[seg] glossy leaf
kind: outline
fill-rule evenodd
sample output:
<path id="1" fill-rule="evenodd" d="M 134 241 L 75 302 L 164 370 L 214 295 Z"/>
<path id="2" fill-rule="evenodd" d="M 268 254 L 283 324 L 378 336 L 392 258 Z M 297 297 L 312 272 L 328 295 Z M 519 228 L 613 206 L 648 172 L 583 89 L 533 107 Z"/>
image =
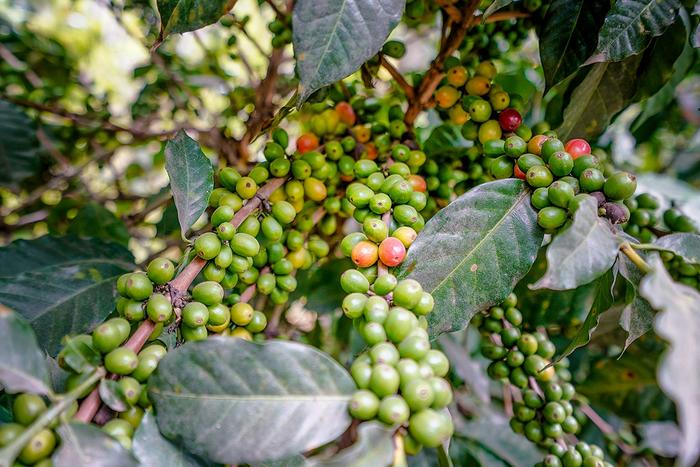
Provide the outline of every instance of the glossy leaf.
<path id="1" fill-rule="evenodd" d="M 301 105 L 314 91 L 348 76 L 379 51 L 389 34 L 400 20 L 405 6 L 405 0 L 298 0 L 294 7 L 292 24 L 294 49 L 297 60 L 297 69 L 300 77 L 299 98 L 297 105 Z"/>
<path id="2" fill-rule="evenodd" d="M 340 435 L 350 423 L 346 405 L 355 389 L 354 381 L 343 367 L 315 348 L 293 342 L 273 341 L 261 345 L 233 338 L 211 338 L 205 341 L 191 343 L 170 352 L 161 361 L 150 382 L 149 395 L 155 407 L 160 430 L 167 437 L 175 440 L 191 452 L 219 463 L 252 463 L 284 458 L 322 445 Z"/>
<path id="3" fill-rule="evenodd" d="M 563 112 L 563 121 L 557 130 L 560 139 L 565 140 L 573 138 L 581 138 L 593 140 L 607 128 L 613 116 L 626 107 L 636 93 L 637 81 L 637 76 L 642 57 L 638 54 L 620 62 L 612 62 L 598 63 L 590 67 L 585 77 L 573 91 Z"/>
<path id="4" fill-rule="evenodd" d="M 514 467 L 523 467 L 535 465 L 541 460 L 542 456 L 535 446 L 524 437 L 513 432 L 503 423 L 499 423 L 495 421 L 479 420 L 480 421 L 470 422 L 459 428 L 456 435 L 476 442 L 483 446 L 499 459 L 503 461 L 508 465 Z"/>
<path id="5" fill-rule="evenodd" d="M 70 224 L 67 232 L 71 235 L 78 237 L 98 238 L 107 241 L 112 241 L 120 244 L 126 247 L 131 237 L 124 222 L 118 218 L 115 214 L 101 205 L 96 203 L 88 203 L 80 209 L 75 217 Z"/>
<path id="6" fill-rule="evenodd" d="M 696 338 L 700 333 L 700 316 L 697 312 L 700 306 L 700 294 L 696 290 L 673 281 L 658 257 L 652 257 L 650 261 L 653 270 L 642 279 L 640 286 L 640 292 L 659 313 L 653 325 L 657 334 L 669 342 L 669 347 L 663 355 L 658 371 L 659 386 L 676 404 L 679 424 L 682 432 L 682 437 L 678 462 L 682 465 L 693 465 L 700 456 L 700 397 L 700 374 L 697 370 L 700 359 L 700 341 Z"/>
<path id="7" fill-rule="evenodd" d="M 597 38 L 593 31 L 597 32 L 610 5 L 608 1 L 596 0 L 554 0 L 547 9 L 539 37 L 540 41 L 540 57 L 548 89 L 552 87 L 577 71 L 594 50 L 597 44 Z"/>
<path id="8" fill-rule="evenodd" d="M 620 252 L 618 262 L 620 275 L 626 280 L 626 304 L 620 316 L 620 325 L 628 334 L 625 343 L 625 350 L 633 342 L 653 328 L 654 311 L 648 301 L 639 295 L 638 290 L 639 284 L 644 274 L 624 255 Z"/>
<path id="9" fill-rule="evenodd" d="M 329 278 L 335 277 L 339 277 L 344 271 L 353 267 L 353 263 L 346 259 L 332 259 L 322 265 L 313 267 L 307 270 L 299 271 L 297 275 L 298 287 L 290 296 L 290 301 L 301 299 L 307 300 L 304 307 L 308 310 L 320 313 L 331 313 L 340 308 L 342 301 L 346 294 L 342 289 L 338 280 L 329 280 Z"/>
<path id="10" fill-rule="evenodd" d="M 43 353 L 40 349 L 35 335 L 30 326 L 17 314 L 0 304 L 0 356 L 0 386 L 10 393 L 25 392 L 40 394 L 46 394 L 50 392 L 49 376 L 45 358 Z"/>
<path id="11" fill-rule="evenodd" d="M 138 461 L 144 466 L 155 467 L 195 467 L 213 465 L 185 451 L 182 447 L 175 444 L 163 437 L 158 428 L 155 415 L 151 412 L 147 412 L 143 418 L 133 437 L 133 452 Z"/>
<path id="12" fill-rule="evenodd" d="M 45 237 L 36 240 L 15 242 L 0 250 L 0 269 L 4 275 L 0 279 L 0 302 L 15 310 L 31 324 L 42 348 L 53 356 L 59 351 L 61 340 L 65 335 L 86 332 L 102 321 L 113 311 L 116 294 L 116 279 L 133 268 L 131 254 L 124 248 L 115 244 L 107 244 L 99 240 Z M 17 273 L 11 276 L 13 267 L 17 267 Z M 83 245 L 82 253 L 76 250 Z"/>
<path id="13" fill-rule="evenodd" d="M 587 344 L 590 340 L 591 336 L 597 327 L 600 319 L 600 315 L 610 309 L 614 302 L 614 298 L 612 290 L 614 283 L 615 274 L 610 270 L 594 282 L 594 299 L 589 312 L 585 320 L 575 335 L 563 351 L 557 357 L 557 361 L 571 354 L 574 350 Z"/>
<path id="14" fill-rule="evenodd" d="M 655 245 L 665 250 L 670 251 L 683 258 L 684 261 L 691 263 L 700 264 L 700 235 L 689 233 L 675 233 L 663 236 L 654 241 Z"/>
<path id="15" fill-rule="evenodd" d="M 42 149 L 36 135 L 37 129 L 35 124 L 19 107 L 7 101 L 0 99 L 0 186 L 12 188 L 17 188 L 20 182 L 37 174 L 41 168 Z"/>
<path id="16" fill-rule="evenodd" d="M 473 142 L 464 138 L 459 127 L 448 124 L 442 124 L 433 129 L 423 145 L 423 149 L 427 156 L 433 158 L 445 156 L 446 157 L 460 157 L 464 155 L 466 149 L 473 146 Z"/>
<path id="17" fill-rule="evenodd" d="M 216 22 L 233 8 L 237 0 L 157 0 L 157 6 L 161 21 L 159 43 L 168 35 L 172 33 L 182 33 L 196 30 Z"/>
<path id="18" fill-rule="evenodd" d="M 598 45 L 594 54 L 586 63 L 593 63 L 611 61 L 620 61 L 632 55 L 638 54 L 646 48 L 653 37 L 661 35 L 665 30 L 676 18 L 681 3 L 677 0 L 617 0 L 608 14 L 599 33 Z"/>
<path id="19" fill-rule="evenodd" d="M 73 422 L 60 426 L 57 431 L 61 438 L 61 443 L 52 456 L 53 467 L 70 467 L 81 466 L 102 467 L 138 467 L 140 463 L 117 440 L 104 432 L 94 425 Z"/>
<path id="20" fill-rule="evenodd" d="M 366 467 L 387 466 L 392 464 L 394 447 L 392 438 L 393 430 L 382 423 L 374 421 L 360 424 L 358 430 L 358 439 L 354 444 L 347 448 L 342 450 L 329 459 L 316 461 L 312 458 L 307 461 L 308 467 L 343 467 L 347 466 L 360 467 Z"/>
<path id="21" fill-rule="evenodd" d="M 211 162 L 204 154 L 196 141 L 190 138 L 184 131 L 179 131 L 175 137 L 166 144 L 166 167 L 170 180 L 170 184 L 177 209 L 179 222 L 182 235 L 185 236 L 187 232 L 205 210 L 208 204 L 209 197 L 213 189 L 213 168 Z"/>
<path id="22" fill-rule="evenodd" d="M 469 191 L 440 211 L 429 221 L 409 250 L 407 257 L 397 274 L 401 278 L 410 277 L 419 281 L 425 290 L 431 292 L 435 300 L 435 309 L 428 316 L 432 335 L 460 329 L 466 326 L 473 315 L 489 306 L 499 303 L 510 293 L 515 285 L 526 273 L 534 261 L 543 238 L 543 232 L 537 224 L 535 210 L 530 206 L 529 192 L 521 180 L 508 179 L 483 184 Z"/>
<path id="23" fill-rule="evenodd" d="M 597 278 L 611 268 L 617 255 L 619 244 L 612 227 L 608 221 L 598 216 L 597 202 L 594 198 L 590 197 L 582 202 L 575 214 L 571 226 L 562 232 L 557 233 L 547 248 L 546 254 L 548 266 L 544 276 L 533 285 L 533 289 L 544 288 L 558 290 L 572 289 L 588 283 Z"/>

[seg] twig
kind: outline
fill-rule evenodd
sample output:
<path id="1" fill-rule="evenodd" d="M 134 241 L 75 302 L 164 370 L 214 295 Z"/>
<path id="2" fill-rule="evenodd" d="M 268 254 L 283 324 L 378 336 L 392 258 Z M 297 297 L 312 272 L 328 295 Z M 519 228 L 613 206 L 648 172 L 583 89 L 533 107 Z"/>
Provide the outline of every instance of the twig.
<path id="1" fill-rule="evenodd" d="M 579 407 L 581 410 L 602 433 L 606 435 L 616 435 L 615 429 L 596 412 L 590 405 L 580 402 L 579 403 Z M 634 449 L 625 443 L 616 439 L 616 436 L 611 437 L 615 439 L 615 444 L 626 454 L 630 455 L 634 453 Z"/>
<path id="2" fill-rule="evenodd" d="M 632 247 L 629 242 L 624 242 L 620 247 L 620 251 L 626 255 L 643 273 L 647 274 L 651 272 L 652 268 Z"/>
<path id="3" fill-rule="evenodd" d="M 43 80 L 28 66 L 16 57 L 4 44 L 0 43 L 0 58 L 4 59 L 9 65 L 19 71 L 22 71 L 28 82 L 35 88 L 40 88 L 44 86 Z"/>
<path id="4" fill-rule="evenodd" d="M 379 54 L 380 64 L 386 69 L 401 88 L 404 92 L 408 100 L 414 99 L 414 90 L 412 86 L 408 83 L 398 70 L 387 60 L 383 54 Z"/>
<path id="5" fill-rule="evenodd" d="M 392 467 L 407 467 L 407 462 L 406 455 L 404 447 L 404 441 L 403 434 L 398 430 L 394 435 L 393 439 L 394 441 L 394 450 L 393 454 Z"/>
<path id="6" fill-rule="evenodd" d="M 497 12 L 491 15 L 484 21 L 486 24 L 491 23 L 513 19 L 530 17 L 532 15 L 528 12 L 514 11 L 504 11 L 502 12 Z"/>

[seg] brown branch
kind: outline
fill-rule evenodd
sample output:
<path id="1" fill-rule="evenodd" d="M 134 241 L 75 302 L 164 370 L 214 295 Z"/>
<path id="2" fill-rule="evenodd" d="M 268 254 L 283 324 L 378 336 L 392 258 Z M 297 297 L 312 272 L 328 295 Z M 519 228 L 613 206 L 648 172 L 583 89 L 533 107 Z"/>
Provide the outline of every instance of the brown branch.
<path id="1" fill-rule="evenodd" d="M 497 12 L 489 16 L 485 21 L 486 24 L 491 23 L 507 20 L 521 18 L 526 18 L 531 16 L 530 12 L 512 11 L 505 11 L 501 12 Z"/>
<path id="2" fill-rule="evenodd" d="M 17 58 L 4 44 L 0 43 L 0 58 L 4 59 L 9 65 L 19 71 L 22 71 L 28 82 L 35 88 L 40 88 L 44 86 L 43 80 L 26 64 Z"/>
<path id="3" fill-rule="evenodd" d="M 479 0 L 470 0 L 464 11 L 461 21 L 453 24 L 448 35 L 437 56 L 433 61 L 429 69 L 424 76 L 415 92 L 415 98 L 409 102 L 409 106 L 405 116 L 405 122 L 410 128 L 419 114 L 428 104 L 434 92 L 444 75 L 442 70 L 445 61 L 461 44 L 469 27 L 474 24 L 475 18 L 473 15 L 479 3 Z"/>
<path id="4" fill-rule="evenodd" d="M 386 69 L 401 88 L 409 101 L 414 99 L 414 90 L 412 86 L 408 83 L 400 72 L 386 59 L 384 55 L 380 53 L 379 56 L 381 66 L 382 66 Z"/>
<path id="5" fill-rule="evenodd" d="M 611 437 L 616 438 L 616 430 L 606 421 L 588 404 L 580 402 L 579 407 L 581 410 L 602 433 L 606 435 L 614 435 Z M 634 449 L 630 446 L 619 440 L 615 439 L 615 444 L 626 454 L 630 455 L 634 453 Z"/>
<path id="6" fill-rule="evenodd" d="M 438 5 L 448 14 L 451 21 L 457 23 L 459 23 L 462 19 L 462 14 L 459 9 L 452 4 L 453 2 L 449 0 L 435 0 Z"/>

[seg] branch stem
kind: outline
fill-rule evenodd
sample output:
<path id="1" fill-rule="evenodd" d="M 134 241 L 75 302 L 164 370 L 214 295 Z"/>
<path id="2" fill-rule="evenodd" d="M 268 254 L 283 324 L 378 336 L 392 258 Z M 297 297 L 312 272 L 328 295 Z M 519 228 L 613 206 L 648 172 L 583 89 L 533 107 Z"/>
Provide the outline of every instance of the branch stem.
<path id="1" fill-rule="evenodd" d="M 635 251 L 629 242 L 624 242 L 620 247 L 620 251 L 626 255 L 643 273 L 647 274 L 651 272 L 652 270 L 651 266 Z"/>

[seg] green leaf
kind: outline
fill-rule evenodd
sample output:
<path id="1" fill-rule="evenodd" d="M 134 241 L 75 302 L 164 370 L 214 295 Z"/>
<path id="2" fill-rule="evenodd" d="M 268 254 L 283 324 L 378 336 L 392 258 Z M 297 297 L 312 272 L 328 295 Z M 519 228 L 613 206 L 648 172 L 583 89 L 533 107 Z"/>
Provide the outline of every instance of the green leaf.
<path id="1" fill-rule="evenodd" d="M 213 168 L 211 162 L 204 154 L 196 141 L 192 139 L 183 131 L 179 131 L 166 145 L 166 169 L 170 178 L 170 184 L 177 209 L 182 236 L 184 237 L 190 228 L 204 212 L 208 204 L 209 197 L 213 189 Z"/>
<path id="2" fill-rule="evenodd" d="M 405 6 L 405 0 L 299 0 L 294 4 L 293 19 L 293 42 L 300 79 L 298 105 L 302 104 L 314 91 L 348 76 L 379 51 L 389 34 L 400 20 Z"/>
<path id="3" fill-rule="evenodd" d="M 42 148 L 36 135 L 37 131 L 35 123 L 17 106 L 9 102 L 0 99 L 0 186 L 16 189 L 20 182 L 38 174 L 41 169 Z"/>
<path id="4" fill-rule="evenodd" d="M 113 241 L 127 247 L 130 239 L 130 235 L 123 221 L 116 216 L 112 212 L 101 205 L 96 203 L 88 203 L 79 210 L 76 216 L 71 222 L 67 230 L 68 234 L 81 237 L 96 238 L 108 241 Z"/>
<path id="5" fill-rule="evenodd" d="M 513 0 L 494 0 L 488 7 L 484 12 L 482 16 L 482 22 L 484 22 L 490 15 L 503 8 L 513 3 Z"/>
<path id="6" fill-rule="evenodd" d="M 297 275 L 298 287 L 290 296 L 290 301 L 298 300 L 302 298 L 306 300 L 304 307 L 308 310 L 323 314 L 326 313 L 331 313 L 340 308 L 342 301 L 346 294 L 342 289 L 338 280 L 329 280 L 329 278 L 339 277 L 344 271 L 353 267 L 353 263 L 347 259 L 332 259 L 327 262 L 306 270 L 300 270 Z"/>
<path id="7" fill-rule="evenodd" d="M 216 22 L 231 10 L 235 4 L 237 0 L 157 0 L 157 4 L 158 10 L 161 20 L 159 43 L 168 35 L 172 33 L 182 33 L 196 30 Z"/>
<path id="8" fill-rule="evenodd" d="M 360 424 L 358 430 L 358 439 L 354 444 L 338 453 L 329 459 L 316 461 L 312 458 L 308 459 L 308 467 L 343 467 L 347 466 L 360 467 L 368 467 L 387 466 L 392 464 L 394 447 L 392 438 L 393 430 L 382 423 L 374 421 Z"/>
<path id="9" fill-rule="evenodd" d="M 59 427 L 58 432 L 61 438 L 61 444 L 54 453 L 52 459 L 54 467 L 71 467 L 80 466 L 101 467 L 136 467 L 140 465 L 130 452 L 123 448 L 117 440 L 104 432 L 94 425 L 73 422 Z"/>
<path id="10" fill-rule="evenodd" d="M 562 140 L 574 138 L 581 138 L 593 140 L 607 128 L 613 116 L 626 107 L 636 93 L 637 74 L 643 56 L 637 55 L 620 62 L 612 62 L 598 63 L 590 67 L 585 77 L 573 91 L 563 113 L 563 122 L 556 131 Z"/>
<path id="11" fill-rule="evenodd" d="M 107 244 L 100 240 L 88 239 L 77 241 L 72 238 L 44 237 L 36 240 L 15 242 L 0 250 L 0 302 L 18 312 L 31 324 L 42 348 L 53 356 L 60 350 L 61 340 L 65 335 L 86 332 L 101 322 L 113 311 L 116 297 L 116 280 L 120 275 L 133 270 L 132 257 L 128 250 L 116 244 Z M 12 276 L 12 266 L 17 267 L 17 272 Z M 76 250 L 82 245 L 83 252 Z"/>
<path id="12" fill-rule="evenodd" d="M 40 349 L 35 335 L 30 327 L 23 319 L 6 307 L 0 304 L 0 356 L 0 385 L 5 391 L 13 393 L 22 392 L 27 392 L 39 394 L 47 394 L 51 391 L 50 387 L 46 361 L 43 353 Z"/>
<path id="13" fill-rule="evenodd" d="M 542 455 L 535 446 L 523 436 L 515 433 L 504 423 L 499 423 L 495 421 L 480 420 L 467 423 L 458 429 L 456 436 L 474 441 L 481 445 L 502 461 L 512 467 L 527 467 L 535 465 L 542 460 Z"/>
<path id="14" fill-rule="evenodd" d="M 649 262 L 653 269 L 641 281 L 640 292 L 659 313 L 653 325 L 657 334 L 668 341 L 669 345 L 663 356 L 658 369 L 658 382 L 663 391 L 676 403 L 677 415 L 682 434 L 682 438 L 678 460 L 681 465 L 693 465 L 700 455 L 700 374 L 697 370 L 700 363 L 700 342 L 697 338 L 700 333 L 700 294 L 696 290 L 673 281 L 658 256 L 653 256 Z"/>
<path id="15" fill-rule="evenodd" d="M 551 88 L 578 70 L 581 65 L 591 54 L 595 49 L 597 41 L 594 31 L 598 31 L 610 4 L 607 0 L 554 0 L 547 10 L 539 36 L 540 42 L 540 57 L 547 87 Z"/>
<path id="16" fill-rule="evenodd" d="M 548 247 L 546 255 L 548 266 L 545 275 L 530 287 L 534 289 L 543 288 L 558 290 L 573 289 L 594 280 L 611 268 L 616 259 L 619 246 L 617 238 L 609 221 L 599 217 L 597 203 L 593 197 L 589 197 L 582 202 L 575 214 L 571 226 L 562 232 L 557 233 Z"/>
<path id="17" fill-rule="evenodd" d="M 472 141 L 465 139 L 462 134 L 459 127 L 449 124 L 442 124 L 433 129 L 423 145 L 423 149 L 428 157 L 433 158 L 443 157 L 458 158 L 463 156 L 466 150 L 474 145 Z"/>
<path id="18" fill-rule="evenodd" d="M 628 352 L 618 359 L 602 359 L 592 366 L 590 371 L 585 380 L 576 386 L 578 391 L 585 396 L 598 399 L 602 397 L 615 397 L 621 399 L 631 392 L 635 392 L 656 384 L 655 372 L 656 358 L 640 358 L 639 352 Z"/>
<path id="19" fill-rule="evenodd" d="M 696 264 L 700 264 L 700 235 L 691 233 L 675 233 L 663 236 L 654 241 L 654 245 L 655 245 L 665 250 L 673 252 L 674 254 L 682 257 L 684 261 Z"/>
<path id="20" fill-rule="evenodd" d="M 133 452 L 138 461 L 144 466 L 155 467 L 196 467 L 213 465 L 185 451 L 182 447 L 175 444 L 163 437 L 158 428 L 155 415 L 150 411 L 145 414 L 133 437 Z"/>
<path id="21" fill-rule="evenodd" d="M 625 350 L 633 342 L 653 328 L 654 311 L 648 301 L 639 295 L 638 290 L 639 284 L 644 274 L 624 254 L 620 253 L 618 257 L 619 273 L 625 279 L 627 284 L 626 292 L 626 305 L 621 314 L 620 319 L 620 325 L 628 334 L 625 343 Z"/>
<path id="22" fill-rule="evenodd" d="M 607 311 L 614 303 L 614 298 L 612 290 L 615 276 L 612 270 L 610 270 L 595 281 L 594 289 L 595 297 L 590 310 L 585 320 L 575 335 L 566 347 L 557 358 L 557 361 L 571 354 L 574 350 L 587 344 L 590 340 L 593 331 L 597 328 L 601 314 Z"/>
<path id="23" fill-rule="evenodd" d="M 354 381 L 343 367 L 315 348 L 293 342 L 271 341 L 264 344 L 254 344 L 241 339 L 211 338 L 205 341 L 191 343 L 170 352 L 161 361 L 149 384 L 149 396 L 155 407 L 160 430 L 165 436 L 183 444 L 186 449 L 213 461 L 226 464 L 251 463 L 280 459 L 321 446 L 342 434 L 351 422 L 346 406 L 355 389 Z"/>
<path id="24" fill-rule="evenodd" d="M 67 350 L 63 360 L 64 364 L 77 373 L 84 373 L 95 369 L 102 364 L 102 356 L 96 349 L 75 337 L 66 336 L 61 342 L 62 346 L 61 348 Z"/>
<path id="25" fill-rule="evenodd" d="M 118 382 L 110 379 L 103 379 L 99 385 L 99 394 L 102 402 L 111 409 L 117 412 L 125 412 L 129 406 L 122 389 Z"/>
<path id="26" fill-rule="evenodd" d="M 653 37 L 661 35 L 676 18 L 680 4 L 677 0 L 616 0 L 611 10 L 606 17 L 598 37 L 598 45 L 593 56 L 588 59 L 586 64 L 610 61 L 620 61 L 630 56 L 638 54 L 646 48 Z"/>
<path id="27" fill-rule="evenodd" d="M 505 299 L 515 285 L 525 274 L 534 262 L 543 237 L 543 232 L 537 224 L 536 212 L 531 206 L 528 191 L 521 180 L 508 179 L 483 184 L 469 191 L 440 211 L 429 221 L 409 250 L 407 257 L 397 273 L 400 278 L 410 277 L 420 282 L 425 290 L 433 294 L 436 309 L 428 315 L 432 335 L 457 330 L 465 327 L 474 314 Z"/>

